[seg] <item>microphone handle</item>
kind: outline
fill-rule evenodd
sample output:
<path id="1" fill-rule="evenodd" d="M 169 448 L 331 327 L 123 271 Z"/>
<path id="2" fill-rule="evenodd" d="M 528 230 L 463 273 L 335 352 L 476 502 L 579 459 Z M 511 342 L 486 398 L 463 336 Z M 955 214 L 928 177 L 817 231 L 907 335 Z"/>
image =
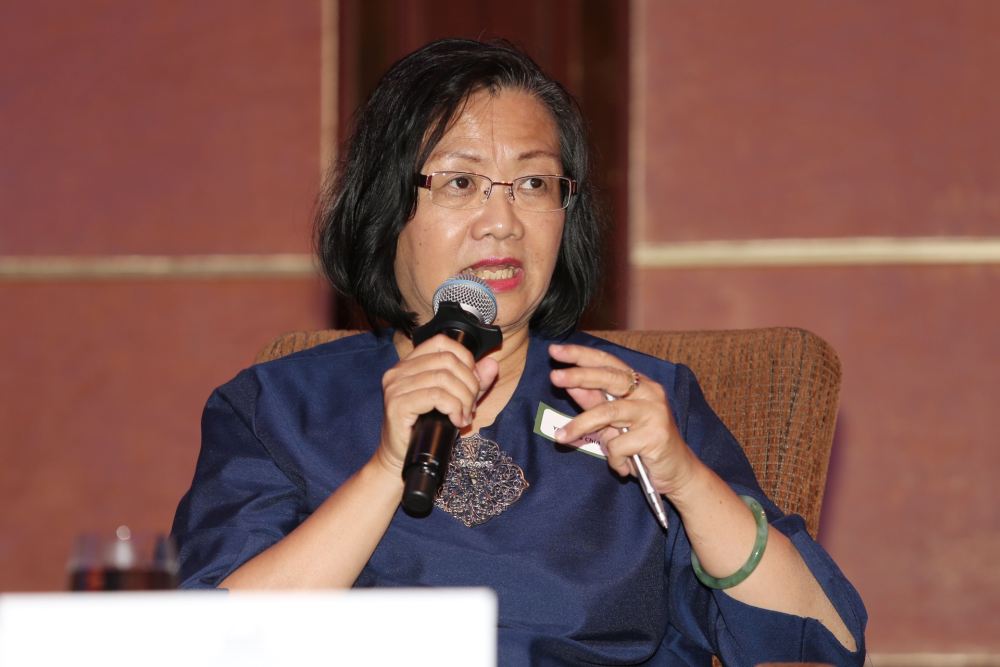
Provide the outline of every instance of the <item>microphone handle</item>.
<path id="1" fill-rule="evenodd" d="M 433 507 L 434 500 L 447 472 L 453 447 L 460 431 L 447 416 L 435 409 L 418 417 L 413 429 L 403 470 L 404 484 L 402 503 L 405 510 L 416 516 L 427 516 Z M 467 332 L 457 329 L 449 329 L 442 332 L 467 347 Z"/>
<path id="2" fill-rule="evenodd" d="M 428 515 L 434 505 L 434 500 L 447 472 L 453 447 L 459 431 L 447 416 L 435 409 L 420 416 L 413 428 L 404 471 L 405 482 L 402 503 L 405 510 L 414 515 L 423 516 Z"/>

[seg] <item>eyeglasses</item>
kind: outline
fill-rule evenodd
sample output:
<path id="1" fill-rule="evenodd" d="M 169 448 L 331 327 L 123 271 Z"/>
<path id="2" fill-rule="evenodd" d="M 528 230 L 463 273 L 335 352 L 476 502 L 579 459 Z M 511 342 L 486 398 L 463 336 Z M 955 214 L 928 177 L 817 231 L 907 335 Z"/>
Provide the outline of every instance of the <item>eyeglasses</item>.
<path id="1" fill-rule="evenodd" d="M 565 209 L 577 190 L 577 182 L 569 177 L 550 175 L 529 175 L 520 177 L 510 182 L 494 181 L 485 176 L 473 173 L 444 171 L 417 175 L 418 186 L 429 190 L 431 203 L 442 207 L 454 209 L 475 209 L 484 206 L 490 196 L 494 186 L 506 186 L 508 200 L 520 209 L 536 212 L 550 212 Z"/>

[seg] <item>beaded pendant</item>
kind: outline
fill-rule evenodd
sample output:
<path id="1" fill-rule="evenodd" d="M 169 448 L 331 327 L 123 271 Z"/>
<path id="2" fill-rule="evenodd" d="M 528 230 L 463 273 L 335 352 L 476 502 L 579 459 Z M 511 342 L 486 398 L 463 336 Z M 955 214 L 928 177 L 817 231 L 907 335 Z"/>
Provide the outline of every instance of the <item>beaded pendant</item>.
<path id="1" fill-rule="evenodd" d="M 435 501 L 436 506 L 460 520 L 468 527 L 479 525 L 502 513 L 518 500 L 529 485 L 521 468 L 513 462 L 510 456 L 501 450 L 498 444 L 476 433 L 459 439 L 455 444 L 446 477 Z"/>

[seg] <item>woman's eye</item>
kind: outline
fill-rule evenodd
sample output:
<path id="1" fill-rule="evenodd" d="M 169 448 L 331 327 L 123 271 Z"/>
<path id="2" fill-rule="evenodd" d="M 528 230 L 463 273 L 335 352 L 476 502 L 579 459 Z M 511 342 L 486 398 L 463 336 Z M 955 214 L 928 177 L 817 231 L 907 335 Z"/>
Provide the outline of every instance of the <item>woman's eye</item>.
<path id="1" fill-rule="evenodd" d="M 528 177 L 521 181 L 519 189 L 523 192 L 531 194 L 542 194 L 546 189 L 548 185 L 545 178 L 539 177 Z"/>
<path id="2" fill-rule="evenodd" d="M 450 180 L 447 184 L 451 188 L 459 190 L 465 190 L 471 188 L 473 184 L 471 179 L 466 176 L 456 176 Z"/>

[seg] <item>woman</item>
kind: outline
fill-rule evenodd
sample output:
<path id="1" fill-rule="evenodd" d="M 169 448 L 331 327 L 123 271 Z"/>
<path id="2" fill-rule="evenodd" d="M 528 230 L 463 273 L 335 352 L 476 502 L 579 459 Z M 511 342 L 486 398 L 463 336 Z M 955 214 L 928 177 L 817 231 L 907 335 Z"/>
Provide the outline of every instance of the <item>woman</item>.
<path id="1" fill-rule="evenodd" d="M 488 585 L 497 591 L 500 605 L 499 655 L 501 664 L 706 664 L 713 652 L 734 666 L 774 660 L 823 660 L 843 665 L 862 662 L 865 612 L 858 595 L 807 532 L 800 517 L 783 516 L 761 491 L 739 446 L 707 405 L 690 371 L 573 331 L 594 289 L 598 237 L 582 123 L 572 99 L 527 57 L 506 45 L 447 39 L 424 47 L 391 67 L 363 111 L 319 216 L 319 247 L 324 266 L 336 289 L 358 301 L 377 332 L 350 337 L 244 371 L 210 397 L 203 421 L 204 440 L 194 483 L 178 510 L 174 531 L 180 545 L 184 586 L 238 589 Z M 503 344 L 477 362 L 462 345 L 440 335 L 414 347 L 409 333 L 433 317 L 432 294 L 444 280 L 461 273 L 475 273 L 495 292 Z M 416 418 L 434 408 L 448 416 L 462 436 L 436 509 L 424 519 L 400 510 L 402 464 Z M 641 456 L 655 489 L 668 500 L 669 531 L 658 526 L 633 480 L 632 454 Z M 532 429 L 540 407 L 573 417 L 550 442 Z M 607 462 L 563 445 L 598 439 Z M 461 475 L 462 466 L 476 466 L 478 475 Z"/>

